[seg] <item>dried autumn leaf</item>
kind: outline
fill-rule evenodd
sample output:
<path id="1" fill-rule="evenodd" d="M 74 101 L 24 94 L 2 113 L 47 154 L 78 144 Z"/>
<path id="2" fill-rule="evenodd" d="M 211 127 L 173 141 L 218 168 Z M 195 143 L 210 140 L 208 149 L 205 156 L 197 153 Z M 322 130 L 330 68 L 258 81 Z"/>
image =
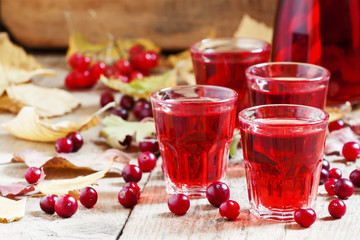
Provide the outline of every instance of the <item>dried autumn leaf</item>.
<path id="1" fill-rule="evenodd" d="M 356 134 L 360 135 L 360 109 L 356 109 L 346 114 L 345 115 L 343 118 L 344 122 L 351 127 L 351 128 Z"/>
<path id="2" fill-rule="evenodd" d="M 120 92 L 134 96 L 141 97 L 149 97 L 153 91 L 163 88 L 167 87 L 176 86 L 176 69 L 167 72 L 162 75 L 152 76 L 146 77 L 142 79 L 135 79 L 129 83 L 125 83 L 119 80 L 108 78 L 102 75 L 101 80 L 105 85 Z"/>
<path id="3" fill-rule="evenodd" d="M 56 124 L 47 119 L 40 119 L 39 115 L 35 111 L 34 107 L 23 107 L 20 111 L 16 117 L 0 125 L 11 134 L 19 138 L 31 141 L 48 142 L 54 142 L 58 139 L 67 136 L 70 132 L 77 131 L 84 131 L 90 128 L 99 124 L 101 122 L 97 116 L 108 109 L 114 106 L 114 103 L 110 103 L 102 108 L 91 116 L 87 117 L 83 120 L 78 122 L 67 121 L 63 121 L 56 123 Z"/>
<path id="4" fill-rule="evenodd" d="M 25 214 L 26 198 L 22 199 L 18 201 L 9 199 L 8 198 L 0 197 L 0 223 L 7 223 L 15 221 L 21 219 Z"/>
<path id="5" fill-rule="evenodd" d="M 6 185 L 0 185 L 0 194 L 5 197 L 10 196 L 15 196 L 24 194 L 35 190 L 34 186 L 32 185 L 24 185 L 24 184 L 20 182 L 15 182 L 17 183 L 13 183 Z"/>
<path id="6" fill-rule="evenodd" d="M 324 149 L 325 154 L 340 154 L 342 150 L 344 144 L 352 141 L 360 143 L 359 138 L 349 127 L 345 127 L 338 130 L 333 131 L 328 135 L 326 139 L 325 150 Z"/>
<path id="7" fill-rule="evenodd" d="M 42 117 L 50 117 L 59 116 L 70 112 L 74 109 L 80 106 L 80 101 L 75 98 L 71 94 L 66 91 L 56 88 L 46 88 L 39 86 L 31 84 L 23 84 L 19 85 L 15 85 L 9 86 L 6 90 L 7 95 L 0 97 L 0 109 L 8 110 L 15 113 L 19 112 L 21 108 L 25 106 L 29 106 L 34 107 L 37 114 Z"/>
<path id="8" fill-rule="evenodd" d="M 37 185 L 37 186 L 41 193 L 46 194 L 53 194 L 60 195 L 67 194 L 72 191 L 81 190 L 81 189 L 90 185 L 96 184 L 97 180 L 98 180 L 103 177 L 108 172 L 110 168 L 113 163 L 114 159 L 111 159 L 106 166 L 102 170 L 92 174 L 84 176 L 80 176 L 75 178 L 69 179 L 62 179 L 56 180 L 44 181 Z"/>
<path id="9" fill-rule="evenodd" d="M 150 136 L 154 136 L 156 134 L 155 125 L 153 121 L 141 122 L 131 122 L 123 120 L 122 118 L 114 115 L 111 115 L 103 119 L 103 123 L 105 126 L 100 132 L 100 136 L 103 137 L 110 146 L 115 148 L 124 149 L 125 147 L 119 143 L 124 141 L 127 135 L 133 136 L 134 140 L 138 143 L 146 137 Z"/>
<path id="10" fill-rule="evenodd" d="M 158 52 L 161 50 L 154 43 L 149 40 L 140 38 L 132 40 L 128 39 L 120 39 L 113 41 L 115 42 L 110 41 L 102 43 L 91 43 L 87 42 L 83 35 L 75 31 L 71 33 L 69 40 L 69 47 L 66 55 L 68 59 L 73 53 L 80 52 L 92 56 L 96 55 L 98 58 L 102 58 L 108 62 L 112 62 L 120 58 L 129 58 L 128 50 L 133 46 L 139 44 L 143 46 L 146 50 L 150 50 Z"/>
<path id="11" fill-rule="evenodd" d="M 105 166 L 103 165 L 112 159 L 115 159 L 109 171 L 114 173 L 121 174 L 123 167 L 129 163 L 131 158 L 127 154 L 116 149 L 108 149 L 102 153 L 95 155 L 95 157 L 93 153 L 83 154 L 76 153 L 64 154 L 59 154 L 53 157 L 33 150 L 27 150 L 20 152 L 14 154 L 12 161 L 15 162 L 23 162 L 29 167 L 35 167 L 39 168 L 41 167 L 45 169 L 50 168 L 57 168 L 82 170 L 93 171 L 100 171 Z"/>
<path id="12" fill-rule="evenodd" d="M 330 117 L 329 122 L 336 121 L 334 120 L 342 119 L 347 113 L 351 112 L 352 107 L 351 106 L 350 102 L 346 102 L 346 103 L 339 106 L 331 106 L 333 107 L 326 106 L 324 110 L 328 113 Z"/>

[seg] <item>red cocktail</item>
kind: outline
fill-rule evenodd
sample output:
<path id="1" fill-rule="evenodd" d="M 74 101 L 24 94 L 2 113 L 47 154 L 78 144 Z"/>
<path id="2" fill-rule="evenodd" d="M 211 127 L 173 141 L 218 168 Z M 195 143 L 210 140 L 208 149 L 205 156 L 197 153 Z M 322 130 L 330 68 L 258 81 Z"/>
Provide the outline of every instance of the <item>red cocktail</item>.
<path id="1" fill-rule="evenodd" d="M 330 116 L 321 109 L 298 105 L 264 105 L 243 110 L 239 115 L 243 152 L 248 188 L 248 194 L 251 207 L 251 212 L 261 218 L 282 221 L 291 221 L 295 210 L 300 207 L 314 207 L 317 194 L 321 170 L 327 123 Z"/>
<path id="2" fill-rule="evenodd" d="M 230 88 L 236 91 L 239 95 L 238 104 L 238 111 L 249 106 L 245 72 L 246 68 L 257 63 L 268 62 L 270 57 L 270 44 L 259 39 L 243 38 L 216 38 L 214 39 L 205 39 L 192 45 L 190 49 L 196 78 L 197 84 L 216 85 Z"/>
<path id="3" fill-rule="evenodd" d="M 312 106 L 323 109 L 326 103 L 326 98 L 328 83 L 330 76 L 329 71 L 322 67 L 310 64 L 298 63 L 267 63 L 259 64 L 249 67 L 246 72 L 247 81 L 249 90 L 250 102 L 252 106 L 268 104 L 296 104 Z"/>
<path id="4" fill-rule="evenodd" d="M 156 126 L 157 135 L 163 162 L 162 167 L 167 185 L 167 191 L 170 193 L 184 193 L 188 195 L 204 195 L 206 188 L 210 183 L 223 180 L 225 178 L 229 152 L 229 146 L 232 138 L 236 116 L 236 111 L 237 93 L 233 90 L 221 87 L 196 85 L 198 86 L 186 86 L 169 88 L 163 89 L 153 93 L 151 98 Z"/>

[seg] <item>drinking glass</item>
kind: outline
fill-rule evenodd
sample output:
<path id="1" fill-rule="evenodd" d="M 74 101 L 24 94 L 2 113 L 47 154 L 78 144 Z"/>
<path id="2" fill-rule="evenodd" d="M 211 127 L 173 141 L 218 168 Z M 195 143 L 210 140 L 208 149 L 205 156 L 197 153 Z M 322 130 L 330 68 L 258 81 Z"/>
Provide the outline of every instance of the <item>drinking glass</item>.
<path id="1" fill-rule="evenodd" d="M 251 106 L 270 104 L 295 104 L 306 105 L 324 109 L 326 102 L 327 89 L 330 76 L 330 72 L 325 68 L 315 65 L 303 63 L 283 62 L 276 62 L 274 63 L 264 63 L 255 65 L 250 67 L 246 70 L 246 74 Z"/>
<path id="2" fill-rule="evenodd" d="M 294 221 L 294 212 L 298 207 L 314 208 L 317 195 L 321 171 L 326 131 L 329 115 L 321 109 L 302 105 L 279 104 L 257 106 L 246 109 L 239 113 L 240 127 L 244 161 L 250 206 L 250 212 L 262 219 L 269 219 L 279 221 Z"/>
<path id="3" fill-rule="evenodd" d="M 236 116 L 236 107 L 238 95 L 234 90 L 216 86 L 194 85 L 190 86 L 181 86 L 162 89 L 152 93 L 151 98 L 156 128 L 156 131 L 162 158 L 162 167 L 167 187 L 167 193 L 181 193 L 192 196 L 205 196 L 207 186 L 213 182 L 224 180 L 226 173 L 229 154 L 229 148 L 233 134 Z"/>

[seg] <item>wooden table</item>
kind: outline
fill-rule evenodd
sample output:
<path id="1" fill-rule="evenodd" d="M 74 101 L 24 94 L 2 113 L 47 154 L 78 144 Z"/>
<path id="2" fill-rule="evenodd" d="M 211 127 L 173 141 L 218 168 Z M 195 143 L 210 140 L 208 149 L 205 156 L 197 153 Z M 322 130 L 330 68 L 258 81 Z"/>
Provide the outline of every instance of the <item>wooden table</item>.
<path id="1" fill-rule="evenodd" d="M 101 179 L 95 187 L 99 194 L 99 200 L 93 209 L 87 209 L 80 205 L 77 213 L 69 219 L 63 219 L 55 215 L 48 215 L 42 212 L 39 206 L 39 198 L 34 197 L 28 199 L 25 216 L 19 221 L 7 224 L 0 224 L 0 239 L 151 239 L 296 239 L 359 239 L 360 233 L 360 200 L 358 191 L 349 199 L 345 201 L 348 209 L 346 214 L 342 219 L 334 220 L 329 214 L 327 208 L 330 201 L 335 198 L 327 195 L 323 185 L 319 187 L 319 192 L 316 209 L 318 219 L 309 229 L 302 228 L 295 223 L 280 223 L 269 221 L 261 221 L 249 214 L 249 209 L 243 163 L 240 154 L 238 158 L 230 159 L 227 182 L 231 190 L 231 199 L 235 200 L 241 205 L 241 212 L 239 218 L 235 221 L 226 221 L 219 214 L 217 208 L 211 206 L 206 199 L 193 199 L 188 213 L 182 216 L 175 216 L 168 210 L 167 203 L 169 196 L 165 190 L 165 186 L 159 160 L 156 168 L 151 173 L 144 174 L 139 184 L 142 190 L 140 202 L 132 209 L 125 209 L 118 203 L 117 195 L 124 182 L 122 178 L 117 176 L 112 176 Z M 25 163 L 9 163 L 13 153 L 27 149 L 34 149 L 38 151 L 55 154 L 54 144 L 31 142 L 20 140 L 8 134 L 0 128 L 0 176 L 1 182 L 18 181 L 24 182 Z M 37 55 L 38 60 L 48 67 L 55 69 L 59 73 L 55 79 L 47 78 L 38 78 L 33 81 L 43 86 L 63 87 L 63 80 L 68 71 L 66 67 L 64 55 Z M 103 88 L 99 87 L 93 90 L 72 92 L 81 101 L 83 106 L 74 112 L 58 119 L 78 119 L 85 115 L 96 111 L 99 107 L 99 97 Z M 101 125 L 84 132 L 85 144 L 78 154 L 103 152 L 107 147 L 98 143 L 98 133 Z M 343 172 L 343 176 L 348 177 L 350 172 L 359 164 L 344 161 L 341 157 L 333 156 L 327 158 L 330 162 L 332 167 L 340 168 Z M 11 113 L 0 113 L 0 122 L 13 118 Z M 64 176 L 64 172 L 53 172 L 52 177 Z M 66 176 L 80 174 L 69 172 Z M 133 151 L 134 161 L 137 153 Z"/>

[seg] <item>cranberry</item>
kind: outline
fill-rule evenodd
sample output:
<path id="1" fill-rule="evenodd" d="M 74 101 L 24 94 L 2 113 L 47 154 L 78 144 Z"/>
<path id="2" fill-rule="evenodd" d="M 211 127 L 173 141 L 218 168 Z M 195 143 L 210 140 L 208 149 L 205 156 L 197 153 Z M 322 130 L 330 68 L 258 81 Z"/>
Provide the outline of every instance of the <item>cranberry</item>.
<path id="1" fill-rule="evenodd" d="M 188 210 L 190 206 L 190 202 L 188 197 L 186 195 L 182 194 L 176 194 L 172 196 L 171 196 L 168 201 L 168 207 L 170 211 L 176 215 L 181 215 L 185 214 Z"/>
<path id="2" fill-rule="evenodd" d="M 91 67 L 90 71 L 89 78 L 91 85 L 92 85 L 96 84 L 101 75 L 107 76 L 108 69 L 105 63 L 103 62 L 97 62 Z"/>
<path id="3" fill-rule="evenodd" d="M 338 130 L 345 127 L 345 124 L 343 120 L 339 119 L 340 120 L 333 121 L 328 124 L 328 128 L 330 132 L 337 130 Z"/>
<path id="4" fill-rule="evenodd" d="M 130 75 L 130 80 L 141 79 L 145 77 L 145 73 L 144 75 L 141 71 L 133 71 Z"/>
<path id="5" fill-rule="evenodd" d="M 114 102 L 114 97 L 112 93 L 110 92 L 105 92 L 101 94 L 100 101 L 100 106 L 103 107 L 109 103 L 112 102 Z"/>
<path id="6" fill-rule="evenodd" d="M 346 207 L 345 203 L 342 200 L 336 199 L 332 201 L 331 201 L 328 207 L 328 210 L 331 216 L 334 218 L 338 219 L 345 215 L 346 211 Z"/>
<path id="7" fill-rule="evenodd" d="M 126 59 L 121 59 L 117 60 L 114 64 L 114 68 L 120 73 L 126 75 L 130 74 L 132 71 L 132 65 L 130 61 Z"/>
<path id="8" fill-rule="evenodd" d="M 151 104 L 145 99 L 139 99 L 135 104 L 133 110 L 133 112 L 135 116 L 139 121 L 145 118 L 146 117 L 151 117 L 153 116 L 152 111 Z"/>
<path id="9" fill-rule="evenodd" d="M 83 138 L 81 134 L 79 133 L 81 132 L 73 132 L 69 133 L 66 137 L 67 138 L 72 142 L 73 146 L 72 152 L 76 152 L 82 147 L 83 143 Z"/>
<path id="10" fill-rule="evenodd" d="M 125 188 L 131 188 L 137 193 L 137 197 L 139 200 L 140 196 L 141 190 L 139 186 L 134 182 L 128 182 L 122 187 Z"/>
<path id="11" fill-rule="evenodd" d="M 155 153 L 159 151 L 159 145 L 156 138 L 150 137 L 145 137 L 139 144 L 140 151 L 142 152 L 149 151 Z"/>
<path id="12" fill-rule="evenodd" d="M 41 169 L 40 169 L 36 167 L 31 167 L 27 169 L 25 173 L 25 178 L 29 184 L 34 184 L 38 182 L 42 174 L 42 173 Z"/>
<path id="13" fill-rule="evenodd" d="M 130 164 L 128 164 L 123 168 L 122 173 L 123 178 L 125 181 L 126 182 L 135 182 L 135 183 L 139 182 L 142 176 L 142 171 L 138 166 Z"/>
<path id="14" fill-rule="evenodd" d="M 138 195 L 137 191 L 133 188 L 122 188 L 119 193 L 118 195 L 118 199 L 120 203 L 120 204 L 126 208 L 131 208 L 137 204 L 138 200 Z"/>
<path id="15" fill-rule="evenodd" d="M 116 107 L 111 110 L 111 114 L 113 114 L 120 117 L 124 120 L 128 120 L 129 115 L 128 110 L 125 109 L 121 107 Z"/>
<path id="16" fill-rule="evenodd" d="M 316 214 L 314 210 L 310 208 L 298 208 L 294 213 L 294 218 L 295 222 L 304 227 L 308 227 L 312 225 L 315 222 L 316 218 Z"/>
<path id="17" fill-rule="evenodd" d="M 157 159 L 154 153 L 150 152 L 151 151 L 147 151 L 141 153 L 138 158 L 138 164 L 140 168 L 143 172 L 149 172 L 153 170 L 155 168 Z"/>
<path id="18" fill-rule="evenodd" d="M 358 169 L 356 169 L 351 172 L 349 177 L 351 182 L 352 182 L 355 187 L 360 187 L 360 170 Z"/>
<path id="19" fill-rule="evenodd" d="M 329 175 L 329 178 L 334 178 L 338 179 L 342 177 L 342 173 L 340 169 L 337 168 L 333 168 L 328 171 Z"/>
<path id="20" fill-rule="evenodd" d="M 119 141 L 119 144 L 123 146 L 125 149 L 129 147 L 130 147 L 132 140 L 132 136 L 128 135 L 126 135 L 125 139 L 123 141 Z"/>
<path id="21" fill-rule="evenodd" d="M 328 161 L 325 159 L 323 159 L 322 164 L 322 169 L 326 169 L 328 172 L 330 168 L 330 164 L 329 161 Z"/>
<path id="22" fill-rule="evenodd" d="M 83 55 L 84 54 L 78 53 L 73 53 L 75 54 L 71 55 L 68 61 L 69 65 L 73 68 L 78 70 L 83 71 L 88 69 L 91 63 L 91 58 Z"/>
<path id="23" fill-rule="evenodd" d="M 78 204 L 76 198 L 71 195 L 66 194 L 57 198 L 57 199 L 55 202 L 55 212 L 61 217 L 66 218 L 70 217 L 75 214 L 78 208 Z"/>
<path id="24" fill-rule="evenodd" d="M 342 149 L 342 154 L 345 158 L 346 159 L 350 161 L 355 161 L 358 156 L 360 153 L 360 145 L 358 143 L 354 142 L 347 142 L 349 143 L 345 143 Z"/>
<path id="25" fill-rule="evenodd" d="M 97 203 L 98 195 L 95 189 L 91 187 L 84 187 L 80 192 L 79 201 L 80 199 L 81 204 L 87 208 L 91 208 Z"/>
<path id="26" fill-rule="evenodd" d="M 349 198 L 354 192 L 354 187 L 353 183 L 349 180 L 344 178 L 340 178 L 335 184 L 334 187 L 334 191 L 336 195 L 340 198 L 345 199 Z"/>
<path id="27" fill-rule="evenodd" d="M 41 198 L 40 203 L 40 207 L 45 213 L 49 214 L 53 214 L 55 211 L 55 210 L 54 206 L 56 201 L 58 197 L 58 196 L 53 194 L 49 194 Z"/>
<path id="28" fill-rule="evenodd" d="M 334 188 L 335 183 L 339 180 L 336 178 L 329 178 L 325 183 L 325 189 L 329 195 L 335 195 Z"/>
<path id="29" fill-rule="evenodd" d="M 133 97 L 129 95 L 123 95 L 120 100 L 120 106 L 128 110 L 131 110 L 134 106 L 135 102 Z"/>
<path id="30" fill-rule="evenodd" d="M 238 216 L 240 213 L 240 207 L 238 203 L 232 200 L 227 200 L 221 204 L 219 210 L 219 212 L 221 216 L 230 220 L 235 220 Z"/>
<path id="31" fill-rule="evenodd" d="M 230 192 L 229 188 L 226 183 L 220 182 L 214 182 L 207 187 L 206 192 L 206 196 L 208 200 L 213 206 L 218 207 L 224 202 L 230 198 Z"/>
<path id="32" fill-rule="evenodd" d="M 73 144 L 71 140 L 65 137 L 63 138 L 59 138 L 55 143 L 55 148 L 58 153 L 69 153 L 73 151 Z"/>
<path id="33" fill-rule="evenodd" d="M 320 183 L 318 184 L 324 184 L 327 180 L 329 178 L 329 174 L 327 170 L 326 169 L 322 169 L 321 171 L 320 178 Z"/>

